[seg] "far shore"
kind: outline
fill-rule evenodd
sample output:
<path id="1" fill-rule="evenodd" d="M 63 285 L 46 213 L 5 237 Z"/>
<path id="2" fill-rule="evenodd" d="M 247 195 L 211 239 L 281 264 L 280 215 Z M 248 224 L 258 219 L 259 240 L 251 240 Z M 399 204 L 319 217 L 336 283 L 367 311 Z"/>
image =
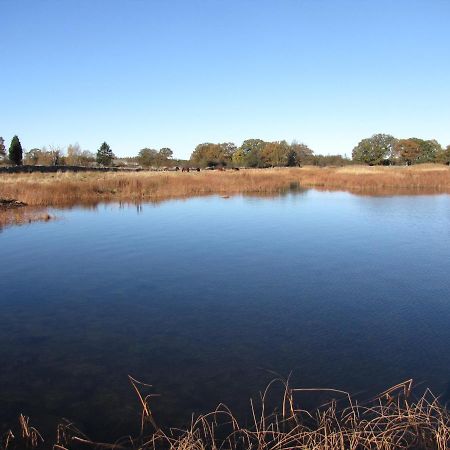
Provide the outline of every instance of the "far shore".
<path id="1" fill-rule="evenodd" d="M 354 193 L 380 195 L 450 193 L 450 167 L 445 165 L 430 164 L 391 167 L 373 166 L 316 167 L 259 169 L 213 171 L 205 170 L 186 173 L 145 171 L 139 172 L 73 172 L 9 174 L 0 173 L 0 198 L 11 199 L 36 207 L 56 207 L 73 206 L 79 204 L 97 204 L 103 202 L 128 201 L 133 202 L 158 201 L 173 198 L 185 198 L 194 196 L 215 195 L 228 196 L 240 194 L 253 195 L 276 195 L 291 189 L 314 188 L 330 190 L 340 190 Z"/>

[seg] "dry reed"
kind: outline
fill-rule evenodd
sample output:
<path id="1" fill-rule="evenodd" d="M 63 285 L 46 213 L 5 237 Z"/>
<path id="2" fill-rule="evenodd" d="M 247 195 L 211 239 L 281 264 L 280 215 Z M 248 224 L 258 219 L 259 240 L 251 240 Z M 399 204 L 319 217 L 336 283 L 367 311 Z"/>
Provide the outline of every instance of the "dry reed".
<path id="1" fill-rule="evenodd" d="M 288 189 L 293 186 L 334 190 L 344 190 L 363 194 L 450 193 L 450 167 L 438 165 L 423 165 L 408 167 L 383 167 L 351 166 L 340 168 L 318 168 L 314 167 L 271 169 L 254 169 L 235 171 L 206 171 L 189 173 L 157 172 L 116 173 L 112 172 L 103 173 L 7 174 L 0 174 L 0 198 L 13 198 L 33 206 L 72 206 L 78 204 L 96 204 L 100 202 L 123 201 L 137 202 L 148 201 L 157 201 L 173 198 L 185 198 L 190 196 L 247 194 L 252 195 L 275 195 Z"/>
<path id="2" fill-rule="evenodd" d="M 252 425 L 243 427 L 226 406 L 220 404 L 214 412 L 194 418 L 187 430 L 172 429 L 164 430 L 157 426 L 152 415 L 149 403 L 152 396 L 145 396 L 141 391 L 148 386 L 130 377 L 131 382 L 138 396 L 142 410 L 141 434 L 136 439 L 128 436 L 113 443 L 101 443 L 92 441 L 71 423 L 67 422 L 58 427 L 56 441 L 49 449 L 70 450 L 82 447 L 97 448 L 153 450 L 161 449 L 182 450 L 256 449 L 261 450 L 290 450 L 294 449 L 343 450 L 375 449 L 384 450 L 404 449 L 447 450 L 450 444 L 450 417 L 447 410 L 428 389 L 418 400 L 413 400 L 411 390 L 412 380 L 408 380 L 387 390 L 368 403 L 359 405 L 348 393 L 331 389 L 291 389 L 286 381 L 274 380 L 262 394 L 258 407 L 251 400 Z M 33 448 L 40 448 L 45 445 L 39 432 L 29 425 L 29 419 L 21 415 L 20 424 L 22 440 L 9 431 L 5 434 L 0 442 L 1 450 L 12 450 L 18 448 L 24 443 Z M 306 391 L 327 391 L 335 398 L 340 396 L 340 400 L 332 400 L 311 413 L 300 408 L 298 396 Z M 279 408 L 269 415 L 266 404 L 269 391 L 276 382 L 281 382 L 284 392 L 281 396 Z"/>

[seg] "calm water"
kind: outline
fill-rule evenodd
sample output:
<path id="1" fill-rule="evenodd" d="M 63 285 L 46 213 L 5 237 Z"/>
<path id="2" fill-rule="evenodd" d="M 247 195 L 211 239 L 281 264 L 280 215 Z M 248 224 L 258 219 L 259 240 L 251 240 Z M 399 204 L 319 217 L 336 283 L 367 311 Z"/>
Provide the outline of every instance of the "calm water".
<path id="1" fill-rule="evenodd" d="M 247 410 L 248 400 L 278 374 L 286 376 L 293 370 L 293 383 L 300 387 L 334 387 L 367 396 L 411 377 L 439 393 L 445 392 L 450 381 L 450 196 L 357 197 L 350 194 L 309 191 L 272 199 L 208 197 L 143 206 L 141 211 L 134 206 L 105 205 L 93 210 L 77 209 L 56 212 L 60 220 L 7 229 L 0 233 L 0 319 L 0 429 L 15 420 L 20 411 L 33 417 L 37 425 L 50 430 L 59 416 L 72 419 L 91 436 L 98 439 L 128 433 L 138 421 L 138 403 L 127 380 L 128 374 L 153 385 L 153 391 L 162 395 L 153 402 L 158 422 L 180 425 L 189 421 L 191 412 L 206 412 L 222 401 L 240 412 Z"/>

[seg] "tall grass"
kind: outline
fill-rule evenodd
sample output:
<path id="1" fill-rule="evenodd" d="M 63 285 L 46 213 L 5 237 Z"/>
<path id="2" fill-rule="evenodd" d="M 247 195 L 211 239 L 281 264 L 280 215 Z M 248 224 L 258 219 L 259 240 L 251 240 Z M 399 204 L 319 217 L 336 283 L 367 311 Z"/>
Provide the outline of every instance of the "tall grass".
<path id="1" fill-rule="evenodd" d="M 20 415 L 19 432 L 7 431 L 0 442 L 0 448 L 10 450 L 18 448 L 41 448 L 46 445 L 55 450 L 68 450 L 78 448 L 95 448 L 155 450 L 159 449 L 190 450 L 248 449 L 269 450 L 313 449 L 320 450 L 349 450 L 370 449 L 385 450 L 404 449 L 447 450 L 450 445 L 450 417 L 448 412 L 428 390 L 417 400 L 412 399 L 411 389 L 412 380 L 408 380 L 389 389 L 366 404 L 359 404 L 347 393 L 335 390 L 316 390 L 327 391 L 339 401 L 334 399 L 311 412 L 301 409 L 301 394 L 312 390 L 292 389 L 283 381 L 283 389 L 278 408 L 270 414 L 267 408 L 267 399 L 271 386 L 278 381 L 271 383 L 257 403 L 250 401 L 252 421 L 250 426 L 242 426 L 226 405 L 219 405 L 215 411 L 193 419 L 188 429 L 161 429 L 151 414 L 150 402 L 153 398 L 142 393 L 144 385 L 130 377 L 131 382 L 138 396 L 142 409 L 141 434 L 135 438 L 129 436 L 112 443 L 99 443 L 91 440 L 71 423 L 66 422 L 57 427 L 56 442 L 49 446 L 37 429 L 30 424 L 29 418 Z"/>
<path id="2" fill-rule="evenodd" d="M 78 204 L 93 204 L 112 201 L 157 201 L 172 198 L 178 198 L 216 194 L 220 195 L 251 194 L 274 195 L 287 189 L 291 186 L 310 187 L 334 190 L 345 190 L 357 193 L 387 194 L 398 193 L 425 193 L 450 192 L 450 170 L 448 166 L 432 165 L 408 167 L 377 167 L 355 166 L 339 168 L 317 168 L 313 167 L 274 169 L 254 169 L 235 171 L 208 171 L 189 173 L 157 172 L 115 173 L 0 174 L 0 198 L 13 198 L 34 206 L 70 206 Z"/>

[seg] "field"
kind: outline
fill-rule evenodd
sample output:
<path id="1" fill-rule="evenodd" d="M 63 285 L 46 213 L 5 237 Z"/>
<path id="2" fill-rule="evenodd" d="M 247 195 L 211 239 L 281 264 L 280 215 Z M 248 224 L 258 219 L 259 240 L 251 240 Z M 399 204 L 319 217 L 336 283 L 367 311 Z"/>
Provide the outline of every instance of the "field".
<path id="1" fill-rule="evenodd" d="M 310 167 L 298 168 L 229 170 L 225 171 L 208 171 L 184 173 L 176 172 L 135 172 L 131 173 L 117 172 L 98 173 L 16 174 L 1 174 L 0 179 L 0 198 L 17 200 L 32 206 L 44 207 L 51 206 L 72 206 L 78 204 L 96 204 L 100 202 L 123 201 L 135 202 L 152 201 L 159 201 L 172 198 L 182 198 L 215 194 L 224 196 L 240 194 L 255 195 L 275 195 L 291 189 L 310 188 L 333 190 L 343 190 L 361 194 L 382 195 L 420 193 L 424 194 L 443 193 L 450 193 L 450 167 L 441 165 L 420 165 L 408 167 L 385 167 L 351 166 L 339 168 L 324 168 Z"/>

